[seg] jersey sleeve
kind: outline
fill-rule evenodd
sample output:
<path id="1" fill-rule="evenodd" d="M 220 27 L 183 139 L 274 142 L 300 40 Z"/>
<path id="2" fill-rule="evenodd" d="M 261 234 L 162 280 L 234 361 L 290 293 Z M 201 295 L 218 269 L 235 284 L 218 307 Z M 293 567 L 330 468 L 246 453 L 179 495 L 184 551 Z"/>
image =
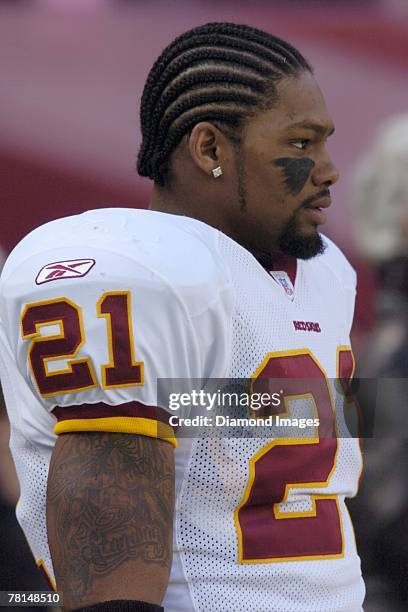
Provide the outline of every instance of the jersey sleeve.
<path id="1" fill-rule="evenodd" d="M 171 413 L 165 395 L 157 395 L 158 381 L 191 380 L 213 375 L 209 368 L 208 352 L 213 352 L 215 337 L 220 344 L 219 357 L 226 351 L 222 349 L 224 328 L 219 302 L 211 295 L 211 304 L 199 313 L 191 313 L 183 291 L 137 258 L 93 248 L 89 260 L 95 262 L 84 276 L 75 275 L 74 260 L 68 261 L 67 251 L 37 254 L 2 280 L 1 301 L 3 323 L 13 358 L 24 381 L 49 414 L 55 418 L 54 432 L 58 434 L 77 431 L 101 431 L 133 433 L 162 438 L 175 444 L 174 430 L 169 423 Z M 66 272 L 47 281 L 48 275 L 53 274 L 55 267 L 38 276 L 45 261 L 53 261 L 73 269 L 72 277 Z M 188 288 L 188 294 L 194 294 L 194 278 Z M 204 342 L 207 331 L 212 334 L 211 341 Z"/>

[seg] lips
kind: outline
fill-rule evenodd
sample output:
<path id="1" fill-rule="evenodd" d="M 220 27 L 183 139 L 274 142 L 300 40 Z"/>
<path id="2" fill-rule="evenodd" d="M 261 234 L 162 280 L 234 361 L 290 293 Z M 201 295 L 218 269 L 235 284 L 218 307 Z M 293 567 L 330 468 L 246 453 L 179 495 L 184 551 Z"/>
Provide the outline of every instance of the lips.
<path id="1" fill-rule="evenodd" d="M 325 196 L 327 197 L 323 197 L 317 198 L 311 202 L 309 202 L 306 206 L 305 204 L 305 208 L 318 209 L 323 209 L 328 208 L 331 204 L 331 200 L 330 196 Z"/>
<path id="2" fill-rule="evenodd" d="M 326 223 L 326 215 L 324 209 L 328 208 L 331 204 L 331 200 L 330 193 L 328 189 L 324 189 L 318 193 L 313 196 L 310 196 L 303 201 L 302 207 L 310 221 L 316 225 L 320 225 Z"/>

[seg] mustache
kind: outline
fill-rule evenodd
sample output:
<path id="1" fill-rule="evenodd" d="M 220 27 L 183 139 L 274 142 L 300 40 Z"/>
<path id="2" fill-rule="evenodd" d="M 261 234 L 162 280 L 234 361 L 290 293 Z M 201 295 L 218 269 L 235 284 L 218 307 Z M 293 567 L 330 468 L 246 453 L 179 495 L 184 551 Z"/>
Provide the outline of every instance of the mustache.
<path id="1" fill-rule="evenodd" d="M 302 203 L 299 208 L 302 208 L 308 206 L 314 202 L 324 197 L 330 197 L 330 192 L 327 188 L 314 195 L 307 197 Z"/>

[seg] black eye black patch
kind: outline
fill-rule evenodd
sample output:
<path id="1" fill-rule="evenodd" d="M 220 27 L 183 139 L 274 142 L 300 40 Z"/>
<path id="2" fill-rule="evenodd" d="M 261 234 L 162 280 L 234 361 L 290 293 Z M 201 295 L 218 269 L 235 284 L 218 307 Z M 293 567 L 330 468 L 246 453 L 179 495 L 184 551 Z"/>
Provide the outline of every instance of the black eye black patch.
<path id="1" fill-rule="evenodd" d="M 292 195 L 296 195 L 301 192 L 306 183 L 312 169 L 315 165 L 314 161 L 308 158 L 296 159 L 298 158 L 280 158 L 273 161 L 274 165 L 281 167 L 285 176 L 285 184 L 288 190 Z"/>

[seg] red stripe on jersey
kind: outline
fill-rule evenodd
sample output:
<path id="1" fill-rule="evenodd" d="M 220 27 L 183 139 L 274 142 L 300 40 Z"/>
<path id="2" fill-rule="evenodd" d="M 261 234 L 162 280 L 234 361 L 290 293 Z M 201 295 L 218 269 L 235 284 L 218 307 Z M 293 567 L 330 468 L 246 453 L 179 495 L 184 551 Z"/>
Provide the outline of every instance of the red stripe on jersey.
<path id="1" fill-rule="evenodd" d="M 159 421 L 168 424 L 170 415 L 163 409 L 156 406 L 146 405 L 136 401 L 132 401 L 114 406 L 103 403 L 88 404 L 84 404 L 72 406 L 56 406 L 52 411 L 58 421 L 77 419 L 90 419 L 112 417 L 140 417 Z"/>

